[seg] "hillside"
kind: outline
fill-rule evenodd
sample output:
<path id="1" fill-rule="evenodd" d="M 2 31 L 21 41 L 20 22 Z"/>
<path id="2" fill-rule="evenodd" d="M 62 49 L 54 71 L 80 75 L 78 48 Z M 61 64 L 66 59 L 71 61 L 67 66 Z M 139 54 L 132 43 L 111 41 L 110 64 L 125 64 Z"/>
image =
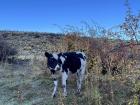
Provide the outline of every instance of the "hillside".
<path id="1" fill-rule="evenodd" d="M 6 42 L 10 46 L 17 50 L 17 54 L 13 56 L 9 56 L 6 61 L 0 63 L 0 105 L 140 105 L 140 66 L 139 51 L 139 46 L 132 47 L 124 41 L 114 40 L 110 40 L 103 38 L 92 38 L 82 37 L 75 35 L 71 35 L 65 36 L 61 34 L 46 33 L 30 32 L 22 32 L 0 31 L 0 38 Z M 53 52 L 55 51 L 59 52 L 68 51 L 76 51 L 78 50 L 84 50 L 88 57 L 88 63 L 87 72 L 85 77 L 85 81 L 83 85 L 82 92 L 79 96 L 75 94 L 76 86 L 76 80 L 75 75 L 70 75 L 68 82 L 68 95 L 66 98 L 62 96 L 61 82 L 59 82 L 58 96 L 52 100 L 51 96 L 53 88 L 53 84 L 51 76 L 46 64 L 46 59 L 44 56 L 45 51 Z M 107 75 L 102 75 L 102 70 L 107 70 Z M 7 60 L 12 59 L 11 63 Z M 117 70 L 113 68 L 116 66 Z M 126 45 L 125 47 L 120 47 Z"/>
<path id="2" fill-rule="evenodd" d="M 15 47 L 18 51 L 18 54 L 21 55 L 37 54 L 40 54 L 46 50 L 50 50 L 49 51 L 58 44 L 61 40 L 60 41 L 61 34 L 44 33 L 30 32 L 15 32 L 1 31 L 0 34 L 0 36 L 2 36 L 4 40 L 8 42 L 11 46 Z"/>

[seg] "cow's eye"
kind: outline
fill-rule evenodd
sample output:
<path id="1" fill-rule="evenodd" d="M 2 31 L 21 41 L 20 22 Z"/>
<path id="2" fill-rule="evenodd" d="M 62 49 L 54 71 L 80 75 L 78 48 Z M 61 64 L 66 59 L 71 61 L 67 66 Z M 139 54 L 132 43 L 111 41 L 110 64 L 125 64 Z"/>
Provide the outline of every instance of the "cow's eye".
<path id="1" fill-rule="evenodd" d="M 55 60 L 51 59 L 50 58 L 50 62 L 53 62 Z"/>

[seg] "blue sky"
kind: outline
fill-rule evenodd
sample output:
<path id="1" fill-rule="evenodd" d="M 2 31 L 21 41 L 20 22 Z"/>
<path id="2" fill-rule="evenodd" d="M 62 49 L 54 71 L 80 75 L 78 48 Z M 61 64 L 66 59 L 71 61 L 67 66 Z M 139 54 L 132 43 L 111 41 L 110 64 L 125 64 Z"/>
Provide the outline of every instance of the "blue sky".
<path id="1" fill-rule="evenodd" d="M 106 27 L 107 28 L 117 25 L 123 22 L 126 10 L 124 3 L 125 0 L 0 0 L 0 30 L 8 30 L 29 31 L 50 32 L 57 32 L 61 30 L 53 24 L 56 24 L 62 27 L 66 25 L 70 25 L 79 26 L 81 25 L 81 21 L 86 21 L 90 23 L 91 18 L 93 20 L 102 26 Z M 133 11 L 136 15 L 140 9 L 140 0 L 129 0 Z"/>

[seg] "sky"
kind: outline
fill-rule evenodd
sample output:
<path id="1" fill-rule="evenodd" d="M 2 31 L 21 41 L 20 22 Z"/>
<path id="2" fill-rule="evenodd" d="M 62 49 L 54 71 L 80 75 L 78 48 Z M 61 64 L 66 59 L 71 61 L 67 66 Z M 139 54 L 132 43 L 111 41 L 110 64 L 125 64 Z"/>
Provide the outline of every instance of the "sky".
<path id="1" fill-rule="evenodd" d="M 82 21 L 87 21 L 90 25 L 91 21 L 91 20 L 106 28 L 110 28 L 111 27 L 119 24 L 124 21 L 125 14 L 126 12 L 126 8 L 124 5 L 124 1 L 126 0 L 0 0 L 0 30 L 22 31 L 53 32 L 58 32 L 63 31 L 59 28 L 67 25 L 78 26 L 82 25 Z M 140 11 L 140 0 L 129 0 L 133 13 L 136 14 Z"/>

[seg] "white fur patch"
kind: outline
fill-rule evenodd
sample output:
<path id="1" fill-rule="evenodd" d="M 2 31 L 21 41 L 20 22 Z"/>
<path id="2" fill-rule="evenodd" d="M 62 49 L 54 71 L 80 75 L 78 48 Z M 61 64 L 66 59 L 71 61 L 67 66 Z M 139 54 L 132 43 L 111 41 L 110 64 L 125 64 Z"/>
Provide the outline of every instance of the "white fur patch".
<path id="1" fill-rule="evenodd" d="M 85 53 L 83 52 L 77 51 L 76 54 L 83 54 L 81 55 L 85 56 Z"/>
<path id="2" fill-rule="evenodd" d="M 66 79 L 67 81 L 68 76 L 65 71 L 64 73 L 63 71 L 62 76 L 62 81 L 63 91 L 63 95 L 66 96 L 67 96 L 66 83 Z"/>
<path id="3" fill-rule="evenodd" d="M 57 90 L 58 82 L 56 79 L 54 82 L 54 89 L 52 95 L 53 98 L 54 96 L 55 95 Z"/>
<path id="4" fill-rule="evenodd" d="M 52 54 L 55 59 L 58 60 L 58 55 L 55 53 Z"/>
<path id="5" fill-rule="evenodd" d="M 85 73 L 86 65 L 86 61 L 80 58 L 81 63 L 81 67 L 80 68 L 83 75 Z"/>
<path id="6" fill-rule="evenodd" d="M 85 67 L 86 65 L 86 61 L 80 58 L 81 64 L 81 68 L 82 66 Z"/>
<path id="7" fill-rule="evenodd" d="M 54 70 L 56 70 L 54 71 L 59 70 L 57 69 L 61 67 L 57 64 Z"/>
<path id="8" fill-rule="evenodd" d="M 65 59 L 62 55 L 60 58 L 62 62 L 63 65 L 65 60 Z"/>
<path id="9" fill-rule="evenodd" d="M 76 54 L 82 54 L 83 57 L 86 58 L 86 56 L 84 52 L 78 52 L 80 51 L 76 52 Z"/>

